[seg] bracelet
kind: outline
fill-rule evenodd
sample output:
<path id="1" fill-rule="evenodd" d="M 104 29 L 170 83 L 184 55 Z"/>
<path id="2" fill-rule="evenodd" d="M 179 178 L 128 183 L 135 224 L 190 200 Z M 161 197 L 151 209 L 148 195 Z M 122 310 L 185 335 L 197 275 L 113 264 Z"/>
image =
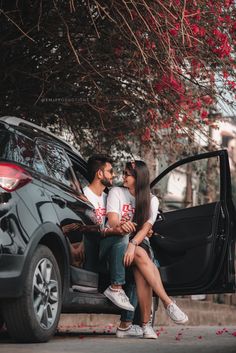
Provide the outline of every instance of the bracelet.
<path id="1" fill-rule="evenodd" d="M 130 243 L 136 246 L 138 246 L 138 244 L 136 240 L 135 239 L 131 239 L 133 240 L 130 240 Z"/>

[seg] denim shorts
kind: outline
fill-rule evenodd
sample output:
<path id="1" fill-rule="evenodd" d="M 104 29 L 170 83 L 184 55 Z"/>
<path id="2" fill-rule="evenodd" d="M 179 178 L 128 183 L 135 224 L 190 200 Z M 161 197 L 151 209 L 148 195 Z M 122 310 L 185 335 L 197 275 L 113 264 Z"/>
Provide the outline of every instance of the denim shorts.
<path id="1" fill-rule="evenodd" d="M 159 269 L 160 265 L 158 261 L 154 256 L 154 253 L 150 244 L 149 240 L 145 239 L 138 245 L 146 251 L 149 257 Z"/>

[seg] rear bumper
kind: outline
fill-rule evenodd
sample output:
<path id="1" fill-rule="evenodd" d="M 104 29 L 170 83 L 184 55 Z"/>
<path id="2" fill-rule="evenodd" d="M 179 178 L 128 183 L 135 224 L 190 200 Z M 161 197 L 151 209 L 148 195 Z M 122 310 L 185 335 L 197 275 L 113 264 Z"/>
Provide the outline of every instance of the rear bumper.
<path id="1" fill-rule="evenodd" d="M 23 255 L 1 254 L 0 257 L 0 299 L 5 298 L 13 298 L 21 296 L 23 291 L 23 267 L 25 259 Z"/>

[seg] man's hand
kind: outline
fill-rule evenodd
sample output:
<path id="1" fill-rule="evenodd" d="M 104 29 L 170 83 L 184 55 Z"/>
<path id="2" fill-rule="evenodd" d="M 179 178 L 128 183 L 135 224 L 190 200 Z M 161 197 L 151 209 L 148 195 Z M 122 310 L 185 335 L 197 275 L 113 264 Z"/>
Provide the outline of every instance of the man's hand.
<path id="1" fill-rule="evenodd" d="M 78 229 L 78 225 L 75 223 L 72 223 L 62 226 L 62 230 L 64 234 L 66 234 L 70 232 L 74 231 Z"/>

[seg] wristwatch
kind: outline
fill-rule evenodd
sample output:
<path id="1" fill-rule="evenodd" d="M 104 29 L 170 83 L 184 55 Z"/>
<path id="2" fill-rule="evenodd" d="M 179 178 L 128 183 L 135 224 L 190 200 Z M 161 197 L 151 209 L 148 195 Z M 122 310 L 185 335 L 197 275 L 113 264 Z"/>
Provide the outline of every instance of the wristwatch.
<path id="1" fill-rule="evenodd" d="M 136 246 L 138 246 L 138 244 L 136 240 L 135 239 L 131 239 L 130 242 L 131 243 Z"/>

